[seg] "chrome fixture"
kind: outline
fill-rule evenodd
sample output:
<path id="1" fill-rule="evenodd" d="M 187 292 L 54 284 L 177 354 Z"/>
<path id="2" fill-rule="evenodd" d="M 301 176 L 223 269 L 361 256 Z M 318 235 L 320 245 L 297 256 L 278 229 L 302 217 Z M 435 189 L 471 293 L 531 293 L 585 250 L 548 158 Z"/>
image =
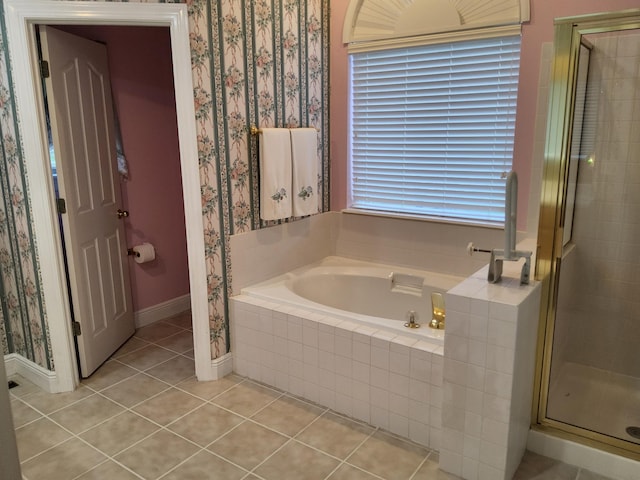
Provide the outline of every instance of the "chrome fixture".
<path id="1" fill-rule="evenodd" d="M 412 310 L 409 310 L 406 315 L 408 322 L 404 323 L 404 327 L 415 329 L 420 327 L 420 324 L 416 322 L 418 316 L 416 312 Z"/>
<path id="2" fill-rule="evenodd" d="M 502 274 L 504 261 L 517 261 L 521 258 L 526 259 L 521 269 L 520 284 L 529 284 L 530 276 L 530 267 L 532 252 L 516 250 L 517 208 L 518 184 L 517 179 L 517 175 L 514 171 L 510 171 L 506 176 L 505 201 L 505 248 L 489 250 L 474 248 L 472 243 L 468 243 L 467 250 L 470 255 L 475 251 L 489 253 L 491 253 L 488 274 L 488 281 L 491 283 L 496 283 L 500 281 Z"/>
<path id="3" fill-rule="evenodd" d="M 435 329 L 445 329 L 445 307 L 444 298 L 442 294 L 437 292 L 431 292 L 432 312 L 432 319 L 429 324 L 429 327 Z"/>

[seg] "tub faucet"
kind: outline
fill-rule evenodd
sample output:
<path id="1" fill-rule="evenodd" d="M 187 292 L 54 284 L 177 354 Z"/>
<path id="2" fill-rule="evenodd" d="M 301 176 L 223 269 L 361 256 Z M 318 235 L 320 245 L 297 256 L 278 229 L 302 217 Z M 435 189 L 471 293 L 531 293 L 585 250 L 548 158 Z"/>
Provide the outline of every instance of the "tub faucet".
<path id="1" fill-rule="evenodd" d="M 445 329 L 445 322 L 446 312 L 445 307 L 444 298 L 442 294 L 438 292 L 431 292 L 432 310 L 432 319 L 429 324 L 429 327 L 435 329 Z"/>
<path id="2" fill-rule="evenodd" d="M 501 278 L 504 261 L 517 261 L 521 258 L 526 259 L 521 271 L 520 280 L 520 284 L 529 284 L 530 274 L 530 264 L 532 252 L 516 250 L 517 206 L 518 186 L 517 175 L 514 171 L 510 171 L 506 177 L 505 200 L 505 250 L 493 249 L 491 253 L 488 276 L 489 283 L 497 283 Z"/>

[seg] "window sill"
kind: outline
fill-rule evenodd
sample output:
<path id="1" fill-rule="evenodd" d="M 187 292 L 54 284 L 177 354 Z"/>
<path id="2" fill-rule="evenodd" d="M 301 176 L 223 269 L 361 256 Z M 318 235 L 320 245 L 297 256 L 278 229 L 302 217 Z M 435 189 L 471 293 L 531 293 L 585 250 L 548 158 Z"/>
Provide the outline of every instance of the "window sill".
<path id="1" fill-rule="evenodd" d="M 479 221 L 456 219 L 457 220 L 433 216 L 396 213 L 372 210 L 368 210 L 355 208 L 346 208 L 341 210 L 341 213 L 390 218 L 408 220 L 436 223 L 476 227 L 501 230 L 504 230 L 504 223 L 485 222 Z"/>

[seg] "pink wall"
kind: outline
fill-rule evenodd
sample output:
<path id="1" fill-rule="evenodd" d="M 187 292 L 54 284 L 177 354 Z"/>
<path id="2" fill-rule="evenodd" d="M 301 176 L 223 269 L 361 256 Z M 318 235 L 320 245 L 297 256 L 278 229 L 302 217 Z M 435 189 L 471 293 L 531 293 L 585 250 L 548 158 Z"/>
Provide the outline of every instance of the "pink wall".
<path id="1" fill-rule="evenodd" d="M 189 293 L 187 253 L 179 153 L 169 30 L 161 27 L 66 26 L 66 31 L 106 43 L 108 47 L 112 86 L 122 134 L 122 143 L 129 167 L 130 180 L 122 183 L 123 202 L 130 215 L 126 221 L 128 246 L 149 242 L 156 247 L 156 259 L 150 263 L 136 264 L 131 257 L 129 262 L 134 308 L 137 311 Z"/>
<path id="2" fill-rule="evenodd" d="M 638 0 L 612 0 L 605 2 L 598 0 L 565 0 L 561 1 L 539 0 L 531 0 L 531 21 L 523 26 L 518 107 L 516 120 L 514 168 L 519 177 L 518 228 L 525 231 L 528 205 L 535 127 L 535 120 L 541 49 L 543 43 L 553 41 L 554 18 L 607 11 L 613 11 L 639 7 Z M 342 29 L 349 0 L 333 0 L 331 4 L 331 67 L 330 78 L 331 90 L 330 103 L 331 127 L 331 210 L 338 210 L 347 206 L 348 156 L 348 60 L 346 47 L 342 42 Z"/>

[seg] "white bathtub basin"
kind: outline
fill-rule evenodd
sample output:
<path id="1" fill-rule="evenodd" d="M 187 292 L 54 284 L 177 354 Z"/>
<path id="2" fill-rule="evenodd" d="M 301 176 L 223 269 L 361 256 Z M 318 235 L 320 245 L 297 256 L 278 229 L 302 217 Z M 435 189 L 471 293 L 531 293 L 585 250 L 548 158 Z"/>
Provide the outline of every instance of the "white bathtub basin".
<path id="1" fill-rule="evenodd" d="M 306 266 L 242 290 L 242 294 L 280 304 L 285 304 L 333 317 L 353 321 L 379 329 L 385 329 L 399 334 L 443 342 L 444 331 L 431 329 L 427 325 L 431 319 L 431 292 L 443 293 L 458 284 L 463 278 L 450 275 L 359 261 L 338 257 L 328 257 L 318 263 Z M 403 326 L 408 319 L 408 312 L 415 312 L 415 320 L 422 325 L 417 329 L 410 329 Z M 391 282 L 394 274 L 396 278 L 404 274 L 396 283 Z M 413 284 L 419 279 L 419 286 Z"/>

